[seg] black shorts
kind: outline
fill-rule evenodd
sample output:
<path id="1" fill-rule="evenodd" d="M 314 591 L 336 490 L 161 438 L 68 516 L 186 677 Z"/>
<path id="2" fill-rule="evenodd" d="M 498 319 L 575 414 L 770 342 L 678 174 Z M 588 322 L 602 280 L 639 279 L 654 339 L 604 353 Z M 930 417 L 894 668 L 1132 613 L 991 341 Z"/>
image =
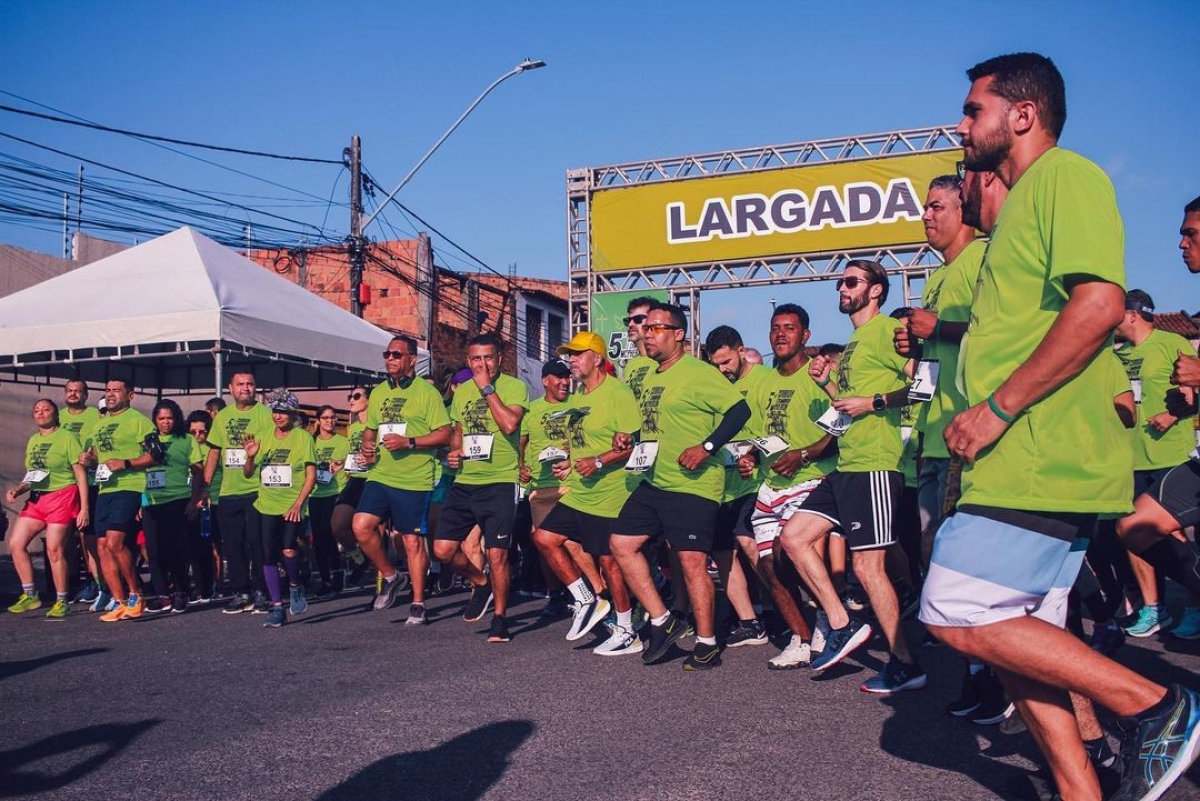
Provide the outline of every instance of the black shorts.
<path id="1" fill-rule="evenodd" d="M 754 537 L 753 531 L 750 525 L 750 516 L 754 510 L 757 496 L 754 492 L 720 505 L 716 521 L 712 547 L 712 551 L 729 551 L 737 549 L 737 537 Z"/>
<path id="2" fill-rule="evenodd" d="M 134 491 L 118 491 L 99 494 L 93 514 L 95 530 L 99 536 L 104 536 L 111 531 L 118 531 L 128 535 L 136 535 L 138 530 L 137 515 L 141 507 L 141 493 Z"/>
<path id="3" fill-rule="evenodd" d="M 1160 482 L 1174 467 L 1168 467 L 1146 470 L 1138 470 L 1134 471 L 1134 499 L 1140 495 L 1149 492 L 1151 488 Z"/>
<path id="4" fill-rule="evenodd" d="M 613 518 L 603 517 L 576 510 L 560 502 L 551 509 L 542 524 L 541 529 L 560 535 L 580 544 L 588 554 L 598 557 L 610 555 L 609 538 L 617 521 Z"/>
<path id="5" fill-rule="evenodd" d="M 304 531 L 306 522 L 303 518 L 300 522 L 287 521 L 282 515 L 262 515 L 260 526 L 264 556 L 264 564 L 268 565 L 280 562 L 283 550 L 296 550 L 297 543 Z"/>
<path id="6" fill-rule="evenodd" d="M 350 478 L 345 486 L 337 498 L 336 505 L 347 505 L 357 509 L 360 500 L 367 482 L 365 478 Z"/>
<path id="7" fill-rule="evenodd" d="M 375 481 L 368 481 L 356 506 L 356 512 L 372 515 L 383 521 L 390 521 L 391 530 L 404 534 L 419 534 L 425 530 L 428 506 L 431 493 L 392 488 Z"/>
<path id="8" fill-rule="evenodd" d="M 441 513 L 435 539 L 461 542 L 465 540 L 474 526 L 479 525 L 482 530 L 485 548 L 508 549 L 512 546 L 512 535 L 518 499 L 518 485 L 514 483 L 500 483 L 483 485 L 466 485 L 456 481 L 452 486 Z"/>
<path id="9" fill-rule="evenodd" d="M 634 491 L 626 502 L 614 524 L 613 534 L 624 536 L 648 536 L 653 540 L 661 535 L 675 551 L 692 551 L 711 552 L 719 505 L 716 501 L 690 494 L 659 489 L 644 481 Z"/>
<path id="10" fill-rule="evenodd" d="M 1173 516 L 1182 528 L 1197 525 L 1200 521 L 1200 462 L 1189 461 L 1168 471 L 1147 491 L 1165 510 Z"/>
<path id="11" fill-rule="evenodd" d="M 797 514 L 806 513 L 819 515 L 830 521 L 845 540 L 848 548 L 853 551 L 884 547 L 895 543 L 893 522 L 904 487 L 904 476 L 897 471 L 845 472 L 834 471 L 813 490 L 797 510 Z"/>

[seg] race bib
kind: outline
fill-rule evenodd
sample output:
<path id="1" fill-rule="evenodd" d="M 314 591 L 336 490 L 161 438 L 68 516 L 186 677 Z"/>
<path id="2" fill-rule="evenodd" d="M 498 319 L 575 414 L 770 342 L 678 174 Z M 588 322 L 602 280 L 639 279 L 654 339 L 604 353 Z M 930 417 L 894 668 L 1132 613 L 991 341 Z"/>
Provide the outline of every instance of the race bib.
<path id="1" fill-rule="evenodd" d="M 102 463 L 97 466 L 95 473 L 95 480 L 97 484 L 104 483 L 111 479 L 113 474 L 111 470 L 107 465 Z"/>
<path id="2" fill-rule="evenodd" d="M 1139 379 L 1133 379 L 1130 382 L 1134 396 L 1135 404 L 1141 404 L 1142 400 L 1142 381 Z"/>
<path id="3" fill-rule="evenodd" d="M 158 490 L 165 489 L 166 485 L 166 470 L 154 470 L 146 472 L 146 490 Z"/>
<path id="4" fill-rule="evenodd" d="M 753 446 L 751 442 L 747 441 L 741 441 L 728 443 L 721 448 L 721 457 L 723 466 L 727 469 L 736 469 L 737 465 L 737 460 L 748 452 Z"/>
<path id="5" fill-rule="evenodd" d="M 344 470 L 350 473 L 361 473 L 368 471 L 368 466 L 363 464 L 358 453 L 351 453 L 347 455 L 344 464 Z"/>
<path id="6" fill-rule="evenodd" d="M 645 472 L 652 468 L 657 456 L 659 445 L 658 441 L 637 442 L 624 468 L 628 472 Z"/>
<path id="7" fill-rule="evenodd" d="M 22 483 L 29 484 L 35 484 L 44 480 L 49 476 L 49 471 L 34 469 L 27 472 L 22 479 Z"/>
<path id="8" fill-rule="evenodd" d="M 284 488 L 290 488 L 292 485 L 292 467 L 289 465 L 266 465 L 262 467 L 261 476 L 261 483 L 263 487 Z"/>
<path id="9" fill-rule="evenodd" d="M 781 438 L 777 436 L 772 435 L 766 437 L 758 438 L 751 440 L 752 445 L 768 457 L 789 449 L 789 444 Z"/>
<path id="10" fill-rule="evenodd" d="M 822 416 L 815 421 L 816 425 L 835 437 L 839 437 L 843 435 L 852 423 L 853 419 L 850 415 L 839 411 L 831 405 Z"/>
<path id="11" fill-rule="evenodd" d="M 333 472 L 328 469 L 317 468 L 316 480 L 319 485 L 327 485 L 331 483 L 334 475 Z"/>
<path id="12" fill-rule="evenodd" d="M 909 389 L 909 400 L 916 402 L 926 402 L 932 399 L 936 391 L 940 367 L 940 362 L 936 360 L 922 360 L 917 363 L 913 383 Z"/>
<path id="13" fill-rule="evenodd" d="M 561 461 L 569 458 L 569 454 L 561 448 L 554 446 L 550 446 L 541 451 L 538 456 L 539 462 L 545 463 Z"/>
<path id="14" fill-rule="evenodd" d="M 398 423 L 385 423 L 380 425 L 378 429 L 378 434 L 381 441 L 383 437 L 390 435 L 394 435 L 403 437 L 407 435 L 407 422 L 400 422 Z"/>
<path id="15" fill-rule="evenodd" d="M 464 435 L 462 448 L 463 458 L 470 461 L 485 461 L 490 460 L 494 439 L 493 435 L 488 434 Z"/>
<path id="16" fill-rule="evenodd" d="M 224 454 L 224 466 L 227 468 L 243 468 L 246 463 L 247 458 L 245 449 L 235 448 L 230 449 L 225 449 Z"/>

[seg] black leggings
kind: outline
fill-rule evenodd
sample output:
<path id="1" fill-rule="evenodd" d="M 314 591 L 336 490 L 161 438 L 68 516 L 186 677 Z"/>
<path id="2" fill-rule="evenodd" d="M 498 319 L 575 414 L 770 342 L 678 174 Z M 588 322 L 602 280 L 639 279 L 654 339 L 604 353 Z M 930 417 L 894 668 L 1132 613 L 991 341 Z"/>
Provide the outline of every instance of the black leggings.
<path id="1" fill-rule="evenodd" d="M 249 593 L 253 590 L 265 591 L 262 569 L 264 563 L 263 540 L 260 529 L 261 514 L 254 507 L 256 494 L 222 497 L 219 506 L 220 524 L 231 589 L 235 593 Z"/>
<path id="2" fill-rule="evenodd" d="M 215 573 L 214 548 L 219 549 L 221 541 L 218 506 L 210 506 L 209 537 L 204 537 L 202 533 L 201 516 L 197 514 L 196 519 L 187 521 L 189 558 L 194 586 L 201 597 L 212 597 L 216 578 Z"/>
<path id="3" fill-rule="evenodd" d="M 305 521 L 295 522 L 286 521 L 282 515 L 262 515 L 260 519 L 261 545 L 263 556 L 263 566 L 283 564 L 283 550 L 296 550 L 298 541 L 304 530 Z"/>
<path id="4" fill-rule="evenodd" d="M 309 499 L 310 522 L 312 534 L 312 544 L 313 554 L 323 583 L 332 584 L 332 572 L 339 569 L 339 553 L 336 541 L 332 533 L 331 520 L 334 509 L 338 501 L 338 495 L 325 497 L 314 497 Z"/>
<path id="5" fill-rule="evenodd" d="M 186 593 L 188 588 L 186 532 L 185 517 L 188 498 L 142 508 L 142 520 L 150 566 L 152 584 L 156 594 L 163 597 L 169 594 L 168 576 L 174 584 L 174 591 Z"/>

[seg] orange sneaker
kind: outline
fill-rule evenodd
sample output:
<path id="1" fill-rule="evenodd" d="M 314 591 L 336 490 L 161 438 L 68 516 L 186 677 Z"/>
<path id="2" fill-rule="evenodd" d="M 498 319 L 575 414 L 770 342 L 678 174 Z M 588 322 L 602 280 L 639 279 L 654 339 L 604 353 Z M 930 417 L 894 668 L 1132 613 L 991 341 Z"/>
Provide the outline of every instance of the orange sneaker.
<path id="1" fill-rule="evenodd" d="M 141 595 L 135 593 L 131 593 L 125 606 L 124 618 L 135 619 L 141 617 L 144 611 L 145 605 Z"/>
<path id="2" fill-rule="evenodd" d="M 113 610 L 102 615 L 99 620 L 103 622 L 116 622 L 122 620 L 126 614 L 126 604 L 122 603 L 118 603 Z"/>

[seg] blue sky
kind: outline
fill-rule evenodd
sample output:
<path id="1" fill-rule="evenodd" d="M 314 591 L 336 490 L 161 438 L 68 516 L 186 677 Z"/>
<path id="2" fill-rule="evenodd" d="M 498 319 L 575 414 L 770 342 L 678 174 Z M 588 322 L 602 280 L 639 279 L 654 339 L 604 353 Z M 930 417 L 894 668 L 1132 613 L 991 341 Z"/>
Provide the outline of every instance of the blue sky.
<path id="1" fill-rule="evenodd" d="M 1069 116 L 1062 143 L 1099 163 L 1114 179 L 1125 222 L 1129 281 L 1153 294 L 1160 310 L 1200 309 L 1176 248 L 1182 204 L 1200 193 L 1195 144 L 1200 122 L 1193 85 L 1200 72 L 1199 13 L 1194 2 L 808 4 L 790 3 L 319 3 L 313 2 L 91 3 L 50 1 L 0 4 L 0 89 L 108 126 L 255 150 L 337 159 L 353 133 L 363 137 L 364 164 L 388 191 L 485 85 L 527 56 L 548 61 L 548 68 L 512 78 L 491 95 L 399 195 L 407 206 L 489 264 L 530 276 L 566 278 L 565 170 L 645 158 L 957 122 L 967 85 L 964 69 L 1002 51 L 1037 50 L 1055 58 L 1067 82 Z M 245 195 L 241 203 L 319 226 L 334 238 L 347 232 L 346 176 L 339 168 L 208 153 L 202 157 L 288 188 L 281 188 L 133 140 L 0 113 L 0 131 L 191 189 Z M 764 346 L 768 297 L 802 303 L 813 314 L 814 341 L 842 340 L 850 333 L 829 283 L 798 287 L 710 292 L 702 298 L 704 328 L 727 322 L 740 328 L 750 344 Z M 0 219 L 0 242 L 57 254 L 62 234 Z M 0 153 L 72 171 L 77 162 L 0 138 Z M 455 269 L 472 269 L 435 237 L 441 263 Z M 396 232 L 409 236 L 417 227 L 389 211 Z M 0 94 L 1 104 L 30 108 L 28 103 Z M 374 238 L 392 238 L 391 227 L 369 229 Z M 237 220 L 247 213 L 226 207 L 218 213 Z"/>

